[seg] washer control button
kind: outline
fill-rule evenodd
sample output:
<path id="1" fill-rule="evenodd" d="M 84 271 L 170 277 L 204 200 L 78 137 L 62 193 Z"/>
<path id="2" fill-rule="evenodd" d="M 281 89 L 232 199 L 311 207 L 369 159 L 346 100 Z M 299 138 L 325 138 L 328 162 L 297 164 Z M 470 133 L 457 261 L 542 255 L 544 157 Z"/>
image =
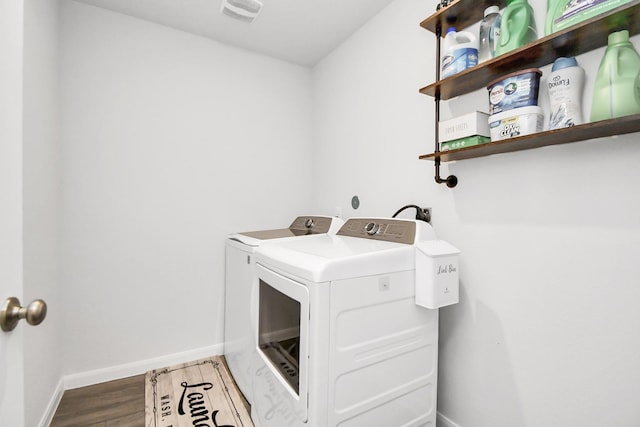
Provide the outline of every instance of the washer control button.
<path id="1" fill-rule="evenodd" d="M 379 230 L 379 225 L 373 222 L 369 222 L 371 223 L 367 223 L 365 227 L 365 230 L 368 235 L 375 235 Z"/>

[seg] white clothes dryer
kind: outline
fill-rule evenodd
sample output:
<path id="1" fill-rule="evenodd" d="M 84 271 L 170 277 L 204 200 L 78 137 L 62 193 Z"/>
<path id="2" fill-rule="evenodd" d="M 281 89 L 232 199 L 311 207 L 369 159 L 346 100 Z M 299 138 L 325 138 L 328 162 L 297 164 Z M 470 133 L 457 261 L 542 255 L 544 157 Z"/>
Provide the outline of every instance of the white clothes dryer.
<path id="1" fill-rule="evenodd" d="M 256 249 L 257 289 L 255 293 L 257 316 L 252 382 L 253 402 L 251 410 L 253 422 L 258 427 L 336 427 L 435 426 L 436 408 L 438 342 L 438 310 L 415 305 L 416 243 L 437 239 L 433 228 L 424 221 L 380 218 L 350 218 L 335 235 L 311 236 L 305 239 L 265 243 Z"/>
<path id="2" fill-rule="evenodd" d="M 224 354 L 230 371 L 240 389 L 249 403 L 253 403 L 250 378 L 251 355 L 255 350 L 253 338 L 255 334 L 252 328 L 250 304 L 251 304 L 251 292 L 255 276 L 254 265 L 254 251 L 262 242 L 328 233 L 335 234 L 344 222 L 341 218 L 324 216 L 301 216 L 294 219 L 289 228 L 236 233 L 229 235 L 226 242 L 225 255 L 225 301 Z"/>

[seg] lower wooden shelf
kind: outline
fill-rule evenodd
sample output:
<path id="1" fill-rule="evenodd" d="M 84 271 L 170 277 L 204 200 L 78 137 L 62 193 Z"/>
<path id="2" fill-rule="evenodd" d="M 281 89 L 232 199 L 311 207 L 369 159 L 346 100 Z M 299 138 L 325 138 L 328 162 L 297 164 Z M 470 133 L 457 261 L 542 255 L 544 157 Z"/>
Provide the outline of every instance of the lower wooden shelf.
<path id="1" fill-rule="evenodd" d="M 574 127 L 545 131 L 529 135 L 502 140 L 465 148 L 440 152 L 436 152 L 419 156 L 420 160 L 434 160 L 438 158 L 443 162 L 447 162 L 482 157 L 494 154 L 505 153 L 526 150 L 541 147 L 583 141 L 596 138 L 640 132 L 640 114 L 579 125 Z"/>

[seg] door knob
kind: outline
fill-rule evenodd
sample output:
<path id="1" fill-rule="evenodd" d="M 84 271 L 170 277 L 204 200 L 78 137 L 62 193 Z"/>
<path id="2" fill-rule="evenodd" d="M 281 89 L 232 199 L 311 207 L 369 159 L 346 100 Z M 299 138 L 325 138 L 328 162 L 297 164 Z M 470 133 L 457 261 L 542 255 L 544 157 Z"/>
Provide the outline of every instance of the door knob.
<path id="1" fill-rule="evenodd" d="M 11 331 L 15 328 L 20 319 L 25 319 L 31 325 L 38 325 L 45 319 L 47 311 L 47 305 L 43 300 L 39 299 L 33 301 L 26 307 L 21 307 L 19 299 L 14 297 L 10 297 L 5 300 L 0 311 L 0 326 L 2 330 L 6 332 Z"/>

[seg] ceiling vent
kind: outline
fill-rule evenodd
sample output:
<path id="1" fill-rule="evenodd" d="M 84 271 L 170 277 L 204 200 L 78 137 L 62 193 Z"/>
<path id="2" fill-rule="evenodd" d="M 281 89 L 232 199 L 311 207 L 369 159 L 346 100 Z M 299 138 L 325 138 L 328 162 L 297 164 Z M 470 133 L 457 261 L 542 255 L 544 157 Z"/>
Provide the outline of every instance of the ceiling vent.
<path id="1" fill-rule="evenodd" d="M 263 6 L 262 2 L 258 0 L 222 0 L 221 5 L 221 13 L 241 21 L 249 23 L 253 22 L 260 12 Z"/>

